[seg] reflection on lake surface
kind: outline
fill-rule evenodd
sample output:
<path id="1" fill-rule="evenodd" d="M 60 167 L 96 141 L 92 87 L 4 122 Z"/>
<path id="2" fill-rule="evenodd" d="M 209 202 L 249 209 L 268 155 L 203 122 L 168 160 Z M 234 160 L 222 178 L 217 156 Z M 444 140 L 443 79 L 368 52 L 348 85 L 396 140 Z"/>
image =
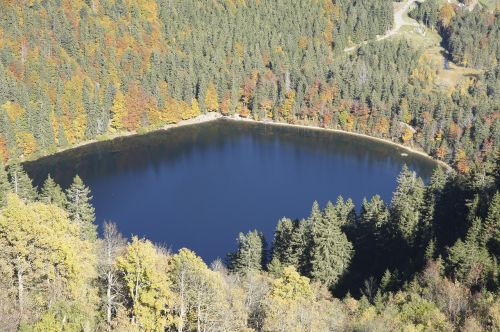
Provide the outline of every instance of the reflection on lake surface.
<path id="1" fill-rule="evenodd" d="M 306 217 L 314 200 L 318 200 L 321 206 L 340 195 L 353 198 L 358 208 L 363 198 L 378 194 L 388 203 L 396 184 L 396 178 L 404 162 L 426 180 L 436 165 L 432 160 L 410 153 L 406 158 L 400 155 L 405 151 L 396 146 L 350 135 L 315 130 L 219 120 L 214 122 L 177 128 L 172 130 L 125 138 L 89 145 L 24 165 L 38 186 L 49 173 L 65 188 L 77 173 L 92 190 L 98 224 L 108 219 L 116 222 L 124 235 L 141 235 L 176 250 L 184 246 L 195 251 L 208 262 L 234 249 L 238 232 L 256 229 L 263 231 L 270 243 L 277 220 L 284 216 L 296 218 Z"/>

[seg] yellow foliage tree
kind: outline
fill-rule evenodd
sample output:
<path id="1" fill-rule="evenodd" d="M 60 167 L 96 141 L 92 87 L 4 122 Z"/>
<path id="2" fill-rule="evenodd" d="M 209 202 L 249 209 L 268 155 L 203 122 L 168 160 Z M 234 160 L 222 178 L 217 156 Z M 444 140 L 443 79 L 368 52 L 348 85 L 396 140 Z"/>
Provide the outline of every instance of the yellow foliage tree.
<path id="1" fill-rule="evenodd" d="M 440 10 L 439 18 L 444 27 L 448 27 L 448 26 L 455 15 L 456 14 L 452 4 L 448 3 L 446 3 Z"/>
<path id="2" fill-rule="evenodd" d="M 281 276 L 272 282 L 271 289 L 264 302 L 266 310 L 266 316 L 264 322 L 264 331 L 289 331 L 293 332 L 308 331 L 327 331 L 332 325 L 331 316 L 322 314 L 325 312 L 333 312 L 333 307 L 330 301 L 316 297 L 316 293 L 311 286 L 308 278 L 302 276 L 292 267 L 285 267 L 281 273 Z"/>
<path id="3" fill-rule="evenodd" d="M 82 323 L 92 325 L 96 314 L 97 292 L 91 283 L 96 276 L 96 257 L 94 244 L 80 239 L 79 228 L 69 220 L 66 212 L 58 207 L 41 203 L 24 203 L 16 194 L 10 194 L 7 198 L 7 205 L 0 213 L 0 245 L 2 249 L 0 253 L 0 275 L 3 284 L 11 289 L 13 298 L 22 318 L 31 313 L 43 313 L 51 308 L 51 304 L 64 303 L 72 308 L 63 308 L 51 314 L 57 320 L 60 330 L 72 330 Z"/>
<path id="4" fill-rule="evenodd" d="M 126 115 L 125 99 L 123 93 L 118 89 L 114 99 L 113 104 L 111 108 L 111 119 L 109 131 L 113 131 L 118 130 L 123 130 L 124 128 L 123 124 L 123 120 Z"/>
<path id="5" fill-rule="evenodd" d="M 117 259 L 117 265 L 122 273 L 128 292 L 128 297 L 131 302 L 131 309 L 132 323 L 144 331 L 165 331 L 166 327 L 172 323 L 172 316 L 170 312 L 173 296 L 169 288 L 170 284 L 167 276 L 168 268 L 168 256 L 160 252 L 150 241 L 133 237 L 131 243 L 129 243 L 124 254 Z"/>
<path id="6" fill-rule="evenodd" d="M 7 143 L 4 137 L 0 135 L 0 164 L 1 162 L 5 163 L 8 160 L 9 156 L 9 152 L 8 150 Z"/>
<path id="7" fill-rule="evenodd" d="M 207 91 L 205 97 L 205 105 L 208 111 L 216 111 L 219 109 L 219 105 L 217 93 L 215 86 L 211 83 L 210 83 L 207 89 Z"/>
<path id="8" fill-rule="evenodd" d="M 36 140 L 34 136 L 31 132 L 27 132 L 23 131 L 16 134 L 16 144 L 18 148 L 22 152 L 24 156 L 28 157 L 34 153 L 37 149 L 37 144 Z"/>
<path id="9" fill-rule="evenodd" d="M 183 120 L 187 120 L 195 117 L 201 114 L 201 112 L 199 104 L 197 100 L 198 99 L 193 98 L 191 102 L 191 107 L 188 107 L 190 106 L 184 108 L 181 116 Z"/>
<path id="10" fill-rule="evenodd" d="M 400 104 L 400 109 L 403 120 L 405 123 L 409 124 L 412 119 L 412 116 L 410 112 L 409 111 L 409 105 L 408 101 L 406 97 L 403 97 Z"/>
<path id="11" fill-rule="evenodd" d="M 415 131 L 408 127 L 407 127 L 403 130 L 402 137 L 401 137 L 404 144 L 408 143 L 413 138 L 414 132 Z"/>
<path id="12" fill-rule="evenodd" d="M 176 293 L 176 310 L 179 314 L 176 324 L 179 331 L 245 331 L 247 317 L 244 311 L 244 296 L 235 289 L 230 289 L 224 281 L 221 274 L 211 271 L 199 256 L 187 249 L 181 249 L 178 254 L 173 256 L 171 262 L 172 270 L 173 288 Z"/>
<path id="13" fill-rule="evenodd" d="M 455 156 L 455 160 L 454 161 L 457 168 L 460 173 L 465 174 L 469 173 L 470 169 L 469 161 L 465 152 L 463 149 L 458 149 Z"/>
<path id="14" fill-rule="evenodd" d="M 13 122 L 20 118 L 25 114 L 25 110 L 24 109 L 19 103 L 15 102 L 7 101 L 7 102 L 3 104 L 1 108 L 5 111 L 10 121 Z"/>
<path id="15" fill-rule="evenodd" d="M 279 113 L 281 118 L 288 121 L 291 120 L 292 116 L 293 107 L 295 103 L 296 94 L 294 90 L 290 90 L 287 94 L 285 101 L 283 103 L 279 109 Z"/>

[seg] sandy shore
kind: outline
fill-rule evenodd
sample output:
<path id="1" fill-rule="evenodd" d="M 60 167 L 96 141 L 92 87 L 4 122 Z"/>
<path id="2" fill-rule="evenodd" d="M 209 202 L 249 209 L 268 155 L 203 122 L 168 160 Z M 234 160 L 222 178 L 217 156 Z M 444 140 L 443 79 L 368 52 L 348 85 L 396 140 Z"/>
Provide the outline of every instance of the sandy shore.
<path id="1" fill-rule="evenodd" d="M 317 126 L 307 125 L 292 124 L 270 121 L 261 121 L 248 118 L 244 118 L 237 115 L 235 116 L 223 116 L 222 114 L 215 112 L 209 112 L 187 120 L 183 120 L 175 124 L 168 124 L 158 129 L 146 132 L 144 134 L 157 131 L 164 131 L 180 127 L 204 123 L 222 119 L 239 122 L 245 122 L 268 125 L 286 127 L 293 127 L 308 130 L 315 130 L 338 133 L 360 137 L 388 144 L 395 146 L 412 154 L 416 154 L 429 159 L 448 169 L 453 169 L 449 165 L 442 161 L 433 158 L 424 152 L 389 140 L 375 137 L 364 134 L 335 129 L 325 128 Z M 103 139 L 93 139 L 69 147 L 63 148 L 51 154 L 39 157 L 40 158 L 61 153 L 84 146 L 103 141 Z M 105 140 L 111 140 L 119 138 L 142 134 L 135 131 L 131 132 L 120 132 L 108 135 Z M 34 161 L 39 158 L 27 159 L 22 162 L 29 162 Z"/>

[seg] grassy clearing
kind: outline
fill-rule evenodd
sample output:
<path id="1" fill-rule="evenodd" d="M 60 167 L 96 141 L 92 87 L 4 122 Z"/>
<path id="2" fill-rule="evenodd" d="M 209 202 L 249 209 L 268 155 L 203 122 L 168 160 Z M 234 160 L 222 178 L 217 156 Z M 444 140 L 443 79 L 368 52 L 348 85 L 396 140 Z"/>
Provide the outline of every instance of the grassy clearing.
<path id="1" fill-rule="evenodd" d="M 459 66 L 449 61 L 449 69 L 444 69 L 444 49 L 440 46 L 441 42 L 441 38 L 437 32 L 421 26 L 417 27 L 413 25 L 405 25 L 399 30 L 399 34 L 407 38 L 414 47 L 424 50 L 424 54 L 432 67 L 436 69 L 435 83 L 437 88 L 452 89 L 461 81 L 468 77 L 474 77 L 481 73 L 480 70 Z"/>

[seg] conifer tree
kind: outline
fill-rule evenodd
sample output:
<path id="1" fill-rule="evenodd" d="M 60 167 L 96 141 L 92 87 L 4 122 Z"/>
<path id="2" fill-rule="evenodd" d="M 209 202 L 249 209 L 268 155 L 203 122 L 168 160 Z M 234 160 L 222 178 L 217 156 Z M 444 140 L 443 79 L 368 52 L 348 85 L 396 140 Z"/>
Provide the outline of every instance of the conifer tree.
<path id="1" fill-rule="evenodd" d="M 230 268 L 236 272 L 245 274 L 251 271 L 261 271 L 266 262 L 266 257 L 265 242 L 263 234 L 255 230 L 249 232 L 246 234 L 240 233 L 238 237 L 238 251 L 230 255 Z"/>
<path id="2" fill-rule="evenodd" d="M 415 172 L 409 170 L 406 164 L 397 178 L 398 185 L 392 199 L 391 206 L 391 215 L 393 226 L 398 229 L 403 239 L 405 239 L 409 244 L 413 243 L 416 237 L 424 201 L 424 185 L 422 179 L 417 177 Z"/>
<path id="3" fill-rule="evenodd" d="M 29 201 L 33 201 L 36 199 L 37 195 L 36 189 L 33 186 L 31 180 L 22 167 L 19 163 L 14 163 L 9 166 L 8 170 L 11 186 L 11 191 L 17 195 L 26 202 Z"/>
<path id="4" fill-rule="evenodd" d="M 0 167 L 0 207 L 4 207 L 7 202 L 7 196 L 10 191 L 11 193 L 11 188 L 8 177 L 8 174 L 4 165 L 1 162 Z"/>
<path id="5" fill-rule="evenodd" d="M 483 229 L 482 234 L 481 242 L 489 249 L 492 254 L 496 257 L 497 261 L 500 259 L 500 194 L 497 190 L 490 203 L 488 214 L 485 220 Z"/>
<path id="6" fill-rule="evenodd" d="M 336 214 L 328 213 L 324 213 L 315 219 L 312 225 L 311 275 L 314 279 L 319 281 L 329 287 L 333 287 L 339 279 L 342 274 L 346 271 L 353 255 L 353 247 L 341 229 L 341 222 Z M 315 209 L 313 205 L 313 214 Z"/>
<path id="7" fill-rule="evenodd" d="M 287 218 L 282 218 L 278 223 L 275 232 L 272 251 L 272 259 L 278 261 L 281 265 L 288 266 L 295 266 L 297 269 L 299 258 L 295 255 L 295 251 L 292 245 L 292 239 L 295 228 L 294 223 L 291 219 Z"/>
<path id="8" fill-rule="evenodd" d="M 483 286 L 491 275 L 495 268 L 493 259 L 489 254 L 487 249 L 481 243 L 481 224 L 482 222 L 480 218 L 476 218 L 468 231 L 465 241 L 459 239 L 449 251 L 448 260 L 448 267 L 453 276 L 470 287 L 477 286 Z"/>
<path id="9" fill-rule="evenodd" d="M 422 238 L 423 243 L 427 243 L 432 238 L 434 234 L 432 234 L 434 216 L 436 208 L 439 203 L 441 195 L 446 184 L 448 179 L 447 175 L 441 167 L 437 167 L 433 173 L 431 180 L 429 184 L 425 189 L 425 205 L 423 210 L 422 221 L 420 227 L 420 235 Z"/>
<path id="10" fill-rule="evenodd" d="M 95 217 L 94 208 L 90 202 L 92 199 L 90 188 L 86 187 L 80 177 L 76 175 L 70 187 L 66 190 L 67 202 L 67 210 L 69 215 L 72 220 L 80 225 L 82 233 L 82 237 L 86 239 L 95 239 L 97 235 L 96 232 L 96 226 L 94 225 Z"/>
<path id="11" fill-rule="evenodd" d="M 64 209 L 67 205 L 67 198 L 62 189 L 52 178 L 49 174 L 42 187 L 40 195 L 40 201 L 48 204 L 52 204 Z"/>

